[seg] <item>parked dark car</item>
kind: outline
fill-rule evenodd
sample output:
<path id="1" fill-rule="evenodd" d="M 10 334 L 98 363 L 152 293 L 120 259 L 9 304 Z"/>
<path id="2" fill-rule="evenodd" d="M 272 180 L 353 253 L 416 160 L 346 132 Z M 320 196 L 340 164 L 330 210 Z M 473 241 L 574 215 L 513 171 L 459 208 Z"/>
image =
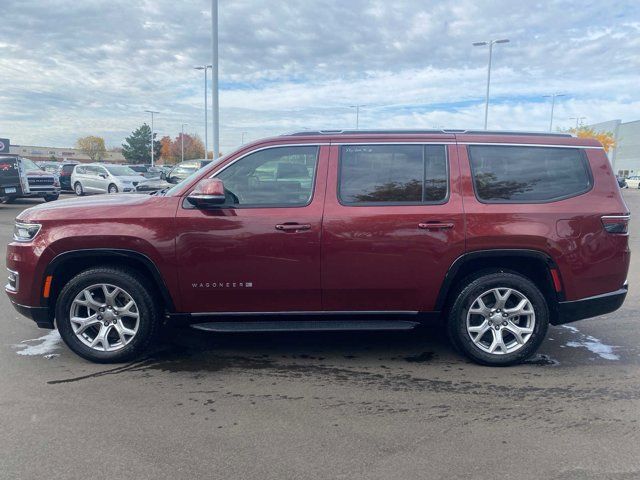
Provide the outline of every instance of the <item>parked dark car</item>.
<path id="1" fill-rule="evenodd" d="M 202 169 L 165 192 L 154 195 L 125 194 L 67 200 L 58 206 L 34 206 L 17 215 L 13 241 L 7 246 L 8 294 L 15 308 L 44 328 L 57 328 L 64 342 L 81 357 L 98 362 L 124 362 L 143 354 L 166 322 L 190 324 L 203 331 L 222 332 L 303 330 L 411 330 L 423 322 L 439 321 L 457 348 L 475 362 L 488 365 L 509 365 L 525 360 L 537 350 L 550 327 L 618 310 L 626 296 L 630 257 L 628 235 L 629 214 L 601 143 L 564 134 L 428 131 L 408 131 L 304 132 L 257 141 Z"/>
<path id="2" fill-rule="evenodd" d="M 620 188 L 627 188 L 627 183 L 625 178 L 621 176 L 616 176 L 617 181 Z"/>
<path id="3" fill-rule="evenodd" d="M 73 187 L 71 183 L 71 174 L 73 173 L 74 167 L 80 162 L 66 162 L 59 165 L 59 178 L 61 190 L 66 191 L 73 191 Z"/>

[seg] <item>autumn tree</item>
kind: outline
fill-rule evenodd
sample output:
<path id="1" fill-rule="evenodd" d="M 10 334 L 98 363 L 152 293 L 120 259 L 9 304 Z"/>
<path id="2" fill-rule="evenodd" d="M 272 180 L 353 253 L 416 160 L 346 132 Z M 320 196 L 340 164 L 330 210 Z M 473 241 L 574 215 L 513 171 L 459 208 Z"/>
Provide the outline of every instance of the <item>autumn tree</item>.
<path id="1" fill-rule="evenodd" d="M 204 158 L 204 144 L 198 135 L 192 135 L 184 133 L 184 160 Z M 181 161 L 182 155 L 182 146 L 183 134 L 179 134 L 171 144 L 171 153 L 176 162 Z"/>
<path id="2" fill-rule="evenodd" d="M 594 139 L 598 141 L 603 145 L 605 152 L 609 152 L 615 145 L 615 135 L 611 132 L 603 132 L 597 131 L 591 127 L 581 126 L 582 127 L 573 128 L 568 131 L 580 138 L 587 138 Z"/>
<path id="3" fill-rule="evenodd" d="M 176 163 L 176 159 L 173 153 L 173 143 L 171 137 L 167 136 L 163 136 L 160 141 L 161 145 L 161 154 L 160 154 L 164 164 L 172 164 Z"/>
<path id="4" fill-rule="evenodd" d="M 134 164 L 139 164 L 150 163 L 151 159 L 151 128 L 145 123 L 137 129 L 133 131 L 131 135 L 125 139 L 125 143 L 122 144 L 122 153 L 127 161 Z M 156 134 L 154 131 L 153 138 L 154 158 L 160 158 L 161 150 L 161 141 L 155 140 Z"/>
<path id="5" fill-rule="evenodd" d="M 90 158 L 92 162 L 101 161 L 105 157 L 106 151 L 105 142 L 103 138 L 95 136 L 91 136 L 80 137 L 76 142 L 76 148 L 86 155 Z"/>

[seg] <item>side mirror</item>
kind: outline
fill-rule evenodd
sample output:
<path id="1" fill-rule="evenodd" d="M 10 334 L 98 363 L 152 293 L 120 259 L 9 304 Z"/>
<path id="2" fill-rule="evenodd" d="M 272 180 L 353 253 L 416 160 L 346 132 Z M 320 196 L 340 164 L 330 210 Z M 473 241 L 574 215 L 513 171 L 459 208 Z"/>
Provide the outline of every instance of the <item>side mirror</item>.
<path id="1" fill-rule="evenodd" d="M 196 187 L 189 195 L 187 199 L 191 204 L 198 208 L 208 208 L 223 205 L 226 199 L 224 185 L 221 180 L 214 178 L 207 178 L 200 181 Z"/>
<path id="2" fill-rule="evenodd" d="M 99 176 L 100 178 L 105 179 L 107 178 L 107 175 L 103 173 L 100 173 Z"/>

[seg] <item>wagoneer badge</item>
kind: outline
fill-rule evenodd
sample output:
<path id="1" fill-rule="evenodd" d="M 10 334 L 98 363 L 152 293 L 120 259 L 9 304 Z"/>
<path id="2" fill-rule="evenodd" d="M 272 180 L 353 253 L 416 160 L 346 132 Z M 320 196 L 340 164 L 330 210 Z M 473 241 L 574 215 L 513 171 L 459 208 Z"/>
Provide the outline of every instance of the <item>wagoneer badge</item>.
<path id="1" fill-rule="evenodd" d="M 192 288 L 253 288 L 253 282 L 202 282 L 200 283 L 192 283 Z"/>

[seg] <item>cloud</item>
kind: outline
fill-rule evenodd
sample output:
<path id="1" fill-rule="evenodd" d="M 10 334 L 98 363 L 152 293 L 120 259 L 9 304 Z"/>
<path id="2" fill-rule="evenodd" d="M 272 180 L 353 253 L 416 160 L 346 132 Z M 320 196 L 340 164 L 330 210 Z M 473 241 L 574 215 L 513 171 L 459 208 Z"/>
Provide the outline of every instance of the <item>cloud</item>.
<path id="1" fill-rule="evenodd" d="M 431 128 L 436 127 L 475 128 L 482 127 L 487 49 L 470 46 L 475 41 L 507 36 L 512 42 L 495 48 L 489 123 L 492 128 L 543 130 L 548 128 L 550 105 L 542 96 L 552 92 L 566 93 L 557 106 L 556 125 L 569 126 L 569 116 L 585 116 L 590 123 L 616 118 L 637 120 L 640 74 L 640 6 L 634 1 L 591 2 L 445 1 L 402 0 L 298 1 L 220 0 L 221 145 L 226 152 L 239 143 L 243 131 L 250 139 L 303 128 L 352 128 L 355 115 L 349 104 L 368 104 L 361 112 L 361 126 L 369 128 Z M 158 0 L 137 2 L 100 0 L 68 1 L 4 0 L 0 44 L 0 133 L 16 143 L 70 146 L 83 134 L 103 135 L 111 145 L 118 145 L 130 131 L 149 118 L 144 109 L 160 110 L 156 123 L 160 135 L 176 135 L 184 121 L 193 132 L 203 135 L 203 77 L 193 67 L 210 61 L 210 4 L 208 0 L 181 2 Z"/>

